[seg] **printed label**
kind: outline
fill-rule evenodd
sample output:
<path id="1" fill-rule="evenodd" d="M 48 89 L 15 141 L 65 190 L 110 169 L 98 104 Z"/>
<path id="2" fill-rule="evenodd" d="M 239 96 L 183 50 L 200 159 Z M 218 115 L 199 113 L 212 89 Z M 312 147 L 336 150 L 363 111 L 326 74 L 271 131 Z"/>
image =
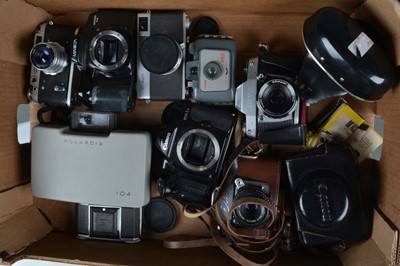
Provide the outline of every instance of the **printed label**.
<path id="1" fill-rule="evenodd" d="M 348 48 L 355 56 L 359 57 L 363 57 L 369 50 L 373 45 L 375 43 L 363 32 L 361 32 L 358 36 L 348 47 Z"/>

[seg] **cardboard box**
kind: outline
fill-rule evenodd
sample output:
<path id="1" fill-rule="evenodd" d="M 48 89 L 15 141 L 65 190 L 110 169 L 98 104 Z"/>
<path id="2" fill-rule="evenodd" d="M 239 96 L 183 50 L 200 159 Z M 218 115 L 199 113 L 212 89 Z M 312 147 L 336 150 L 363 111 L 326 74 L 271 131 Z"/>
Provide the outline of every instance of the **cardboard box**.
<path id="1" fill-rule="evenodd" d="M 96 1 L 4 0 L 0 2 L 0 118 L 1 123 L 0 138 L 0 263 L 9 264 L 24 258 L 32 258 L 86 264 L 175 265 L 234 265 L 233 261 L 216 247 L 181 250 L 169 250 L 164 248 L 160 239 L 166 236 L 180 233 L 208 235 L 208 231 L 201 222 L 178 217 L 178 225 L 170 233 L 158 235 L 145 234 L 141 243 L 133 245 L 102 241 L 83 241 L 76 238 L 74 231 L 74 208 L 73 204 L 33 198 L 30 187 L 30 145 L 19 145 L 17 141 L 16 111 L 19 104 L 28 102 L 26 95 L 29 84 L 30 66 L 28 56 L 32 44 L 34 30 L 40 23 L 51 19 L 55 22 L 81 26 L 86 20 L 89 13 L 100 8 L 126 8 L 143 10 L 152 9 L 185 10 L 192 19 L 205 14 L 216 19 L 220 23 L 221 34 L 233 35 L 238 44 L 238 83 L 244 79 L 241 69 L 246 59 L 257 54 L 258 43 L 263 42 L 268 44 L 274 52 L 306 54 L 302 41 L 302 26 L 305 19 L 321 7 L 334 6 L 355 17 L 369 22 L 379 30 L 384 29 L 391 35 L 385 42 L 388 47 L 394 46 L 396 64 L 400 64 L 400 4 L 395 0 L 319 0 L 299 1 L 277 0 L 231 1 L 197 0 L 177 1 L 170 0 L 160 1 L 153 0 L 141 1 L 118 0 L 114 1 L 100 0 Z M 400 228 L 400 159 L 399 120 L 400 87 L 398 83 L 395 88 L 386 93 L 380 101 L 367 103 L 352 99 L 347 99 L 352 107 L 371 124 L 375 113 L 383 118 L 385 126 L 382 158 L 379 163 L 368 162 L 361 165 L 367 182 L 367 192 L 377 196 L 373 232 L 369 240 L 346 251 L 337 257 L 330 257 L 306 254 L 280 255 L 273 265 L 375 265 L 399 265 L 397 228 Z M 134 112 L 120 115 L 120 127 L 134 129 L 157 128 L 165 102 L 138 102 Z M 310 107 L 309 114 L 310 121 L 326 104 L 327 100 Z M 31 104 L 32 110 L 37 109 L 37 104 Z"/>

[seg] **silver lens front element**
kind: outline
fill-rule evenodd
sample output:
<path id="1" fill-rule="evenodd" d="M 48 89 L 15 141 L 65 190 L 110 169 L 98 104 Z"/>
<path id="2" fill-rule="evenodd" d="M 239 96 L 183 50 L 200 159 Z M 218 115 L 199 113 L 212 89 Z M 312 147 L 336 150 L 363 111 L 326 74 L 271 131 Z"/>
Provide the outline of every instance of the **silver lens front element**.
<path id="1" fill-rule="evenodd" d="M 33 66 L 44 73 L 48 75 L 55 75 L 60 73 L 67 67 L 68 63 L 68 57 L 66 53 L 65 48 L 59 44 L 55 42 L 42 42 L 33 46 L 30 53 L 30 60 Z"/>

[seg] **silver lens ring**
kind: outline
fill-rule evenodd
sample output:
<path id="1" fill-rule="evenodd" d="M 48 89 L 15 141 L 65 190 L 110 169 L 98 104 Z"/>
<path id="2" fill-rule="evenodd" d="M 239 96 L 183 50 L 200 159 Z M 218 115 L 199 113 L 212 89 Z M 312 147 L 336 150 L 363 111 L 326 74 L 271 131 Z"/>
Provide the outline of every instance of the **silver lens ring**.
<path id="1" fill-rule="evenodd" d="M 112 71 L 117 69 L 125 63 L 128 57 L 129 51 L 128 43 L 127 42 L 123 35 L 113 30 L 106 30 L 100 32 L 96 35 L 95 35 L 90 44 L 89 49 L 89 54 L 92 61 L 95 66 L 99 69 L 103 71 Z M 107 36 L 110 36 L 115 38 L 121 43 L 123 47 L 124 53 L 121 59 L 117 62 L 111 65 L 105 65 L 98 61 L 96 57 L 96 50 L 95 48 L 102 37 L 103 38 Z"/>
<path id="2" fill-rule="evenodd" d="M 65 48 L 59 44 L 55 42 L 40 42 L 33 46 L 30 52 L 30 60 L 33 66 L 44 73 L 48 75 L 55 75 L 60 73 L 67 67 L 68 63 L 68 57 L 66 53 Z"/>
<path id="3" fill-rule="evenodd" d="M 180 66 L 183 60 L 183 51 L 181 50 L 185 49 L 175 41 L 175 43 L 178 49 L 177 48 L 178 53 L 178 57 L 176 63 L 171 70 L 167 72 L 162 74 L 163 75 L 167 75 L 171 74 L 177 70 Z"/>
<path id="4" fill-rule="evenodd" d="M 288 82 L 284 80 L 280 79 L 272 79 L 265 83 L 261 88 L 258 94 L 257 101 L 257 105 L 259 109 L 269 116 L 274 117 L 279 117 L 284 116 L 288 114 L 293 111 L 297 104 L 297 102 L 296 104 L 297 98 L 296 93 L 292 85 Z M 267 92 L 273 88 L 275 84 L 277 84 L 281 85 L 286 88 L 290 95 L 290 100 L 293 104 L 284 112 L 280 113 L 274 112 L 270 110 L 263 104 L 262 99 L 263 96 L 265 92 Z"/>
<path id="5" fill-rule="evenodd" d="M 220 156 L 220 147 L 217 140 L 214 135 L 207 131 L 202 129 L 192 129 L 183 134 L 179 140 L 176 147 L 177 151 L 177 155 L 180 162 L 188 169 L 192 171 L 201 172 L 206 170 L 213 166 L 218 160 Z M 182 148 L 185 141 L 192 134 L 202 135 L 203 136 L 208 137 L 211 141 L 214 147 L 214 155 L 212 159 L 208 164 L 200 166 L 197 166 L 189 163 L 184 160 L 182 153 Z"/>

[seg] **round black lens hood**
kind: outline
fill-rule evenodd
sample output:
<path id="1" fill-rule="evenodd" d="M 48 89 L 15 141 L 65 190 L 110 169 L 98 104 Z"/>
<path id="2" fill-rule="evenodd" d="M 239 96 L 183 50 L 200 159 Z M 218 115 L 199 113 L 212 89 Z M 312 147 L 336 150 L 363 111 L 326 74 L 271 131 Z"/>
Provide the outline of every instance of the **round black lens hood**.
<path id="1" fill-rule="evenodd" d="M 319 10 L 306 20 L 303 26 L 303 40 L 308 53 L 298 77 L 298 82 L 309 88 L 301 96 L 309 103 L 313 103 L 328 97 L 342 95 L 347 93 L 361 100 L 370 101 L 378 100 L 387 91 L 395 85 L 396 76 L 394 63 L 378 44 L 371 33 L 371 29 L 365 24 L 353 19 L 343 12 L 333 7 L 327 7 Z"/>

